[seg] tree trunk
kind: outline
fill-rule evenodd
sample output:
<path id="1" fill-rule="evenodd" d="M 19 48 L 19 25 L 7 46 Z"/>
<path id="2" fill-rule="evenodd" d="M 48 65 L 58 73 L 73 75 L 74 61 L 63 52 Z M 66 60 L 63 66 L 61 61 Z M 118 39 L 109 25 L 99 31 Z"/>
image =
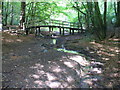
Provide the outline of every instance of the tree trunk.
<path id="1" fill-rule="evenodd" d="M 116 2 L 114 2 L 114 11 L 117 18 L 117 11 L 116 6 Z"/>
<path id="2" fill-rule="evenodd" d="M 33 7 L 34 9 L 34 2 L 32 2 L 31 11 L 32 17 L 31 18 L 31 22 L 33 19 L 33 15 L 34 17 L 33 13 L 34 15 Z"/>
<path id="3" fill-rule="evenodd" d="M 117 7 L 116 20 L 116 27 L 120 27 L 120 1 L 118 2 L 117 3 Z"/>
<path id="4" fill-rule="evenodd" d="M 107 9 L 107 1 L 106 3 L 107 0 L 104 2 L 104 27 L 106 31 L 107 27 L 107 23 L 106 21 Z"/>
<path id="5" fill-rule="evenodd" d="M 94 25 L 95 27 L 94 23 L 94 20 L 93 13 L 94 15 L 93 10 L 94 6 L 93 8 L 93 3 L 91 2 L 87 2 L 87 6 L 89 18 L 90 22 L 88 23 L 90 23 L 89 30 L 92 34 L 94 30 Z"/>
<path id="6" fill-rule="evenodd" d="M 96 29 L 95 31 L 96 37 L 99 39 L 97 40 L 101 40 L 100 41 L 105 39 L 106 37 L 106 29 L 104 28 L 104 24 L 102 18 L 99 7 L 98 2 L 94 2 L 95 6 L 94 20 L 95 24 L 94 22 L 95 28 Z"/>
<path id="7" fill-rule="evenodd" d="M 78 11 L 78 16 L 79 28 L 80 26 L 83 33 L 83 29 L 82 22 L 80 20 L 80 13 Z"/>
<path id="8" fill-rule="evenodd" d="M 11 7 L 11 20 L 10 25 L 14 24 L 13 23 L 13 4 Z"/>
<path id="9" fill-rule="evenodd" d="M 8 18 L 8 14 L 9 16 L 8 12 L 9 2 L 5 2 L 6 4 L 6 6 L 4 10 L 3 9 L 3 13 L 5 13 L 5 17 L 4 15 L 2 16 L 6 18 L 4 20 L 5 24 L 4 22 L 5 27 L 8 23 L 7 24 Z"/>
<path id="10" fill-rule="evenodd" d="M 20 27 L 23 27 L 23 23 L 25 22 L 25 12 L 26 2 L 21 2 L 21 10 L 20 23 Z"/>
<path id="11" fill-rule="evenodd" d="M 27 5 L 28 7 L 27 13 L 29 14 L 27 14 L 25 20 L 26 18 L 25 22 L 26 20 L 26 24 L 28 22 L 30 17 L 29 16 L 31 5 L 31 3 L 30 3 Z"/>
<path id="12" fill-rule="evenodd" d="M 106 37 L 107 25 L 106 16 L 107 18 L 107 0 L 105 0 L 104 5 L 104 20 L 103 18 L 104 27 L 103 34 L 104 32 L 104 37 Z"/>
<path id="13" fill-rule="evenodd" d="M 3 14 L 4 10 L 4 5 L 3 7 L 4 3 L 3 1 L 2 3 L 2 26 L 4 26 L 4 21 L 3 16 L 4 18 Z"/>

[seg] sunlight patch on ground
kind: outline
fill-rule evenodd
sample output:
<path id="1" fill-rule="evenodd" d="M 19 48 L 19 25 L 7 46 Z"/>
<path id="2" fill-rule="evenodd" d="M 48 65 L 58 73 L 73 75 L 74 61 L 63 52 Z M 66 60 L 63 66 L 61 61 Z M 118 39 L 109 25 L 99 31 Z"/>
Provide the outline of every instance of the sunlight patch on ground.
<path id="1" fill-rule="evenodd" d="M 35 64 L 35 66 L 33 66 L 29 67 L 35 69 L 36 68 L 40 68 L 40 69 L 44 67 L 44 65 L 39 64 Z"/>
<path id="2" fill-rule="evenodd" d="M 96 68 L 94 68 L 90 71 L 93 72 L 96 74 L 98 74 L 102 73 L 102 69 Z"/>
<path id="3" fill-rule="evenodd" d="M 78 56 L 77 55 L 75 56 L 68 58 L 77 62 L 81 65 L 84 66 L 89 65 L 89 62 L 84 58 L 86 57 Z"/>
<path id="4" fill-rule="evenodd" d="M 28 51 L 30 53 L 33 51 Z"/>
<path id="5" fill-rule="evenodd" d="M 64 64 L 71 68 L 74 67 L 72 63 L 73 62 L 64 62 Z"/>
<path id="6" fill-rule="evenodd" d="M 109 75 L 111 76 L 109 77 L 113 77 L 120 78 L 120 74 L 118 73 L 113 73 Z"/>
<path id="7" fill-rule="evenodd" d="M 91 42 L 89 43 L 94 45 L 94 49 L 95 48 L 99 49 L 97 51 L 98 55 L 104 55 L 112 57 L 116 56 L 116 53 L 117 55 L 120 51 L 119 46 L 118 48 L 118 44 L 117 47 L 109 45 L 104 45 L 103 43 L 103 45 L 95 42 Z M 114 42 L 115 41 L 119 41 L 120 39 L 108 39 L 111 40 Z M 106 41 L 106 44 L 111 44 L 109 41 Z M 117 42 L 116 42 L 116 43 L 120 44 Z M 114 44 L 112 44 L 112 45 L 113 45 Z M 114 53 L 114 54 L 113 55 L 113 53 Z"/>
<path id="8" fill-rule="evenodd" d="M 120 39 L 114 38 L 110 38 L 109 40 L 115 41 L 119 41 Z"/>
<path id="9" fill-rule="evenodd" d="M 50 81 L 46 81 L 46 84 L 51 88 L 56 88 L 60 87 L 61 83 L 57 81 L 52 82 Z"/>
<path id="10" fill-rule="evenodd" d="M 111 59 L 108 58 L 102 58 L 102 59 L 107 61 Z"/>
<path id="11" fill-rule="evenodd" d="M 92 85 L 93 84 L 91 79 L 87 79 L 82 82 L 89 84 L 87 85 Z"/>
<path id="12" fill-rule="evenodd" d="M 74 82 L 75 80 L 70 76 L 68 76 L 67 79 L 68 82 Z"/>
<path id="13" fill-rule="evenodd" d="M 14 40 L 9 39 L 5 39 L 6 42 L 14 42 Z"/>
<path id="14" fill-rule="evenodd" d="M 40 77 L 41 76 L 37 75 L 33 74 L 35 75 L 30 76 L 36 79 L 39 79 Z"/>
<path id="15" fill-rule="evenodd" d="M 37 70 L 37 74 L 41 75 L 45 74 L 45 71 L 41 70 Z"/>
<path id="16" fill-rule="evenodd" d="M 99 47 L 103 47 L 104 46 L 100 44 L 95 42 L 90 42 L 90 44 L 93 44 Z"/>
<path id="17" fill-rule="evenodd" d="M 115 52 L 119 53 L 120 51 L 120 50 L 115 50 Z"/>
<path id="18" fill-rule="evenodd" d="M 53 72 L 61 72 L 62 71 L 60 67 L 56 67 L 52 68 L 53 70 Z"/>
<path id="19" fill-rule="evenodd" d="M 11 33 L 3 32 L 2 33 L 2 39 L 3 43 L 8 44 L 14 43 L 12 44 L 20 42 L 18 43 L 20 43 L 24 41 L 29 41 L 33 39 L 33 35 L 25 36 L 19 34 L 18 36 L 17 33 L 16 33 L 12 35 Z M 10 32 L 9 30 L 8 32 Z"/>
<path id="20" fill-rule="evenodd" d="M 120 51 L 118 47 L 109 46 L 109 45 L 103 47 L 99 47 L 99 45 L 97 45 L 97 44 L 92 42 L 93 45 L 94 43 L 94 46 L 93 47 L 97 49 L 97 53 L 99 56 L 103 56 L 101 55 L 105 56 L 114 57 L 119 54 Z M 107 58 L 103 58 L 105 60 L 109 60 Z"/>
<path id="21" fill-rule="evenodd" d="M 49 70 L 50 69 L 54 72 L 58 73 L 63 71 L 63 69 L 61 69 L 61 67 L 55 62 L 50 62 L 54 65 L 49 66 Z"/>
<path id="22" fill-rule="evenodd" d="M 34 66 L 32 66 L 29 68 L 33 70 L 30 70 L 34 72 L 30 74 L 28 80 L 29 78 L 31 79 L 25 82 L 30 83 L 32 81 L 35 85 L 35 87 L 42 87 L 57 88 L 64 88 L 70 86 L 71 86 L 75 83 L 79 81 L 79 79 L 78 81 L 79 77 L 74 69 L 68 67 L 70 66 L 67 66 L 68 62 L 69 64 L 75 61 L 70 60 L 70 63 L 69 62 L 67 58 L 66 57 L 67 61 L 62 61 L 58 62 L 58 61 L 56 62 L 54 61 L 49 64 L 45 65 L 43 65 L 39 63 L 34 64 Z M 73 68 L 75 66 L 73 63 Z M 63 67 L 60 66 L 63 64 Z M 74 76 L 73 74 L 74 71 Z M 77 80 L 75 79 L 78 78 Z M 64 65 L 65 63 L 66 65 Z M 76 65 L 76 62 L 75 63 Z"/>
<path id="23" fill-rule="evenodd" d="M 109 50 L 116 53 L 120 53 L 120 49 L 117 47 L 109 47 Z"/>
<path id="24" fill-rule="evenodd" d="M 115 54 L 111 54 L 103 51 L 97 51 L 98 54 L 101 54 L 109 56 L 115 56 Z"/>
<path id="25" fill-rule="evenodd" d="M 21 42 L 24 40 L 18 39 L 16 39 L 16 41 Z"/>
<path id="26" fill-rule="evenodd" d="M 89 52 L 92 53 L 96 53 L 94 52 Z"/>
<path id="27" fill-rule="evenodd" d="M 38 80 L 37 80 L 33 82 L 36 84 L 41 85 L 45 84 L 43 83 L 45 82 Z"/>
<path id="28" fill-rule="evenodd" d="M 119 71 L 120 69 L 114 67 L 113 70 L 115 71 Z"/>
<path id="29" fill-rule="evenodd" d="M 46 73 L 47 77 L 49 81 L 56 80 L 57 78 L 54 74 L 50 73 Z"/>

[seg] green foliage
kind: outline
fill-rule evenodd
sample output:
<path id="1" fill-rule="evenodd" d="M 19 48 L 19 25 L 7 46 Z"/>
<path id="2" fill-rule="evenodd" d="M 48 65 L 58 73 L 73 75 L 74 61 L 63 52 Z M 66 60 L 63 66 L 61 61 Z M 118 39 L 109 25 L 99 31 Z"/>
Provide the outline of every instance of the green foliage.
<path id="1" fill-rule="evenodd" d="M 36 3 L 28 3 L 28 4 L 26 8 L 29 9 L 30 8 L 30 10 L 28 10 L 28 12 L 26 14 L 27 17 L 31 20 L 31 18 L 35 18 L 35 19 L 43 21 L 42 20 L 46 20 L 46 19 L 49 19 L 52 13 L 52 14 L 56 5 L 55 3 L 48 3 L 48 2 L 36 2 Z M 31 8 L 30 7 L 31 7 Z"/>
<path id="2" fill-rule="evenodd" d="M 69 22 L 73 22 L 78 23 L 84 28 L 91 29 L 92 33 L 93 32 L 93 28 L 97 36 L 102 35 L 104 36 L 105 31 L 104 30 L 102 27 L 104 27 L 104 7 L 104 2 L 100 2 L 101 0 L 99 1 L 98 6 L 96 3 L 92 2 L 77 2 L 66 0 L 50 0 L 47 2 L 26 2 L 25 16 L 26 22 L 31 21 L 33 21 L 33 25 L 34 23 L 36 25 L 33 20 L 41 21 L 45 22 L 45 20 L 54 19 L 52 18 L 58 19 L 62 18 L 62 20 L 66 20 Z M 20 20 L 21 8 L 21 2 L 3 2 L 3 8 L 2 12 L 3 16 L 3 24 L 10 24 L 12 19 L 12 14 L 13 16 L 13 24 L 19 24 Z M 115 12 L 117 9 L 118 4 L 116 1 L 116 10 L 114 7 L 114 2 L 107 2 L 107 24 L 111 24 L 111 22 L 115 23 L 115 22 L 119 23 L 119 20 L 115 18 L 119 18 L 120 15 L 117 15 L 115 14 L 120 12 Z M 12 9 L 12 5 L 13 7 L 13 12 Z M 100 37 L 99 37 L 100 39 L 102 38 Z"/>
<path id="3" fill-rule="evenodd" d="M 13 5 L 13 18 L 14 16 L 13 24 L 18 24 L 19 23 L 20 11 L 20 4 L 21 6 L 20 2 L 4 2 L 2 8 L 3 6 L 3 11 L 2 9 L 3 13 L 2 11 L 3 17 L 3 24 L 5 24 L 5 20 L 7 15 L 7 24 L 10 24 L 11 16 L 12 11 L 11 8 Z"/>

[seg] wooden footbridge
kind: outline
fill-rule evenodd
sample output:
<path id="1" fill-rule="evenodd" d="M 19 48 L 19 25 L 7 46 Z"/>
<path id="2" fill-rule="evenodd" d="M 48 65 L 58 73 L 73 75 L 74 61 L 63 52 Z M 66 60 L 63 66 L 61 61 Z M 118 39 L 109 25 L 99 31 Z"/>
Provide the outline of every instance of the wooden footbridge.
<path id="1" fill-rule="evenodd" d="M 41 27 L 48 27 L 49 28 L 49 32 L 52 32 L 53 30 L 53 28 L 59 28 L 59 33 L 60 35 L 64 35 L 65 33 L 65 29 L 68 29 L 69 33 L 70 34 L 74 34 L 75 30 L 76 31 L 79 33 L 82 31 L 80 25 L 76 23 L 64 21 L 59 20 L 55 20 L 51 19 L 52 20 L 40 21 L 31 21 L 27 23 L 25 23 L 25 26 L 26 34 L 28 34 L 30 29 L 36 28 L 34 29 L 36 30 L 35 33 L 36 31 L 35 35 L 39 35 L 41 32 Z"/>

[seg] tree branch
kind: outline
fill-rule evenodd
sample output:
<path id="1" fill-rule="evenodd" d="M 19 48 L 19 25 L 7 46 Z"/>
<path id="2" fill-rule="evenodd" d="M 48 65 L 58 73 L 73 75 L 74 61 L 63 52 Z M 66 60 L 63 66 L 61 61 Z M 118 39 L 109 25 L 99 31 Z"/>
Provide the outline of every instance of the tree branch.
<path id="1" fill-rule="evenodd" d="M 86 16 L 87 15 L 83 12 L 77 7 L 73 6 L 73 8 L 74 8 Z"/>

